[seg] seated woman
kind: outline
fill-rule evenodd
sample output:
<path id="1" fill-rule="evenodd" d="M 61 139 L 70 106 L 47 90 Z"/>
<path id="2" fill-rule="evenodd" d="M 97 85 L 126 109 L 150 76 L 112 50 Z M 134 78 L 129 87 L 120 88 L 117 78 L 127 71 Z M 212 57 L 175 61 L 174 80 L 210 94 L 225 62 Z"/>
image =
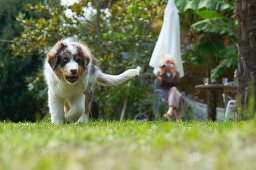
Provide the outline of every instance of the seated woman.
<path id="1" fill-rule="evenodd" d="M 176 87 L 179 83 L 180 81 L 179 74 L 176 70 L 176 65 L 174 61 L 170 59 L 168 59 L 160 66 L 160 70 L 157 74 L 157 78 L 158 86 L 164 91 L 166 95 L 166 100 L 168 97 L 168 104 L 169 108 L 166 114 L 164 114 L 164 117 L 169 120 L 171 120 L 175 114 L 176 121 L 177 120 L 181 120 L 182 115 L 180 111 L 180 102 L 181 94 Z"/>

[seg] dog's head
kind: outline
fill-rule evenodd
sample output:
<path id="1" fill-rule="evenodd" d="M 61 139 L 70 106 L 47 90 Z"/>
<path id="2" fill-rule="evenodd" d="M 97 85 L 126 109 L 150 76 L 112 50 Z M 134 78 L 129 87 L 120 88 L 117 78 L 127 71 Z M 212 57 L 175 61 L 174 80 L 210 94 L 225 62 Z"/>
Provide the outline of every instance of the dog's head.
<path id="1" fill-rule="evenodd" d="M 53 70 L 60 80 L 65 81 L 70 84 L 72 84 L 76 82 L 85 72 L 85 75 L 88 69 L 88 65 L 92 57 L 92 56 L 88 48 L 82 44 L 78 42 L 70 40 L 71 39 L 66 39 L 56 43 L 54 47 L 50 50 L 47 56 L 47 61 Z"/>

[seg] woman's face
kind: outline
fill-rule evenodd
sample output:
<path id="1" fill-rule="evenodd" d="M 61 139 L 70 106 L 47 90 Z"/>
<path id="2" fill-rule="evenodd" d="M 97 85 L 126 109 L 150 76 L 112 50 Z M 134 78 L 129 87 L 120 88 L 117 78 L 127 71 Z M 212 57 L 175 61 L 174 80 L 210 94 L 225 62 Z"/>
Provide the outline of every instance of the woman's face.
<path id="1" fill-rule="evenodd" d="M 175 67 L 173 63 L 171 62 L 167 62 L 168 65 L 169 63 L 169 67 L 166 68 L 166 70 L 167 72 L 171 72 L 175 71 Z"/>

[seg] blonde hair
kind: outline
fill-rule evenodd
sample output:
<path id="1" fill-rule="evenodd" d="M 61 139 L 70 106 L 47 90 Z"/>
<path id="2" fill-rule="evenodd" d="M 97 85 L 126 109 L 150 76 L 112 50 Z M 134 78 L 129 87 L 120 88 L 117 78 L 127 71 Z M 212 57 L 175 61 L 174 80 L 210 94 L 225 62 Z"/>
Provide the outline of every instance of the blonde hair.
<path id="1" fill-rule="evenodd" d="M 164 74 L 166 70 L 162 69 L 161 66 L 163 66 L 165 64 L 172 64 L 173 66 L 173 71 L 168 70 L 168 72 L 173 72 L 175 76 L 176 72 L 176 62 L 172 59 L 164 59 L 166 60 L 162 60 L 160 67 L 160 75 L 163 75 Z"/>
<path id="2" fill-rule="evenodd" d="M 173 64 L 174 71 L 176 72 L 176 63 L 173 59 L 169 59 L 165 61 L 167 62 L 165 63 L 169 64 Z"/>

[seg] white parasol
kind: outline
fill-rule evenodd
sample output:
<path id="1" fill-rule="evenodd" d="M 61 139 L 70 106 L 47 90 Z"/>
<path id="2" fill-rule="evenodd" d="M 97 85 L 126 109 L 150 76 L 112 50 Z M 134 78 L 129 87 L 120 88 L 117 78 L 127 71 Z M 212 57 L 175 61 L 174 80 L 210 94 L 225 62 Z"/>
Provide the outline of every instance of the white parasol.
<path id="1" fill-rule="evenodd" d="M 184 72 L 183 65 L 180 52 L 180 23 L 179 19 L 178 10 L 176 7 L 174 0 L 168 0 L 168 3 L 165 9 L 164 14 L 164 19 L 160 34 L 154 49 L 149 65 L 154 68 L 154 75 L 155 73 L 156 75 L 159 70 L 159 66 L 161 61 L 168 58 L 172 59 L 176 62 L 177 68 L 178 73 L 179 71 L 180 77 L 184 77 Z"/>

